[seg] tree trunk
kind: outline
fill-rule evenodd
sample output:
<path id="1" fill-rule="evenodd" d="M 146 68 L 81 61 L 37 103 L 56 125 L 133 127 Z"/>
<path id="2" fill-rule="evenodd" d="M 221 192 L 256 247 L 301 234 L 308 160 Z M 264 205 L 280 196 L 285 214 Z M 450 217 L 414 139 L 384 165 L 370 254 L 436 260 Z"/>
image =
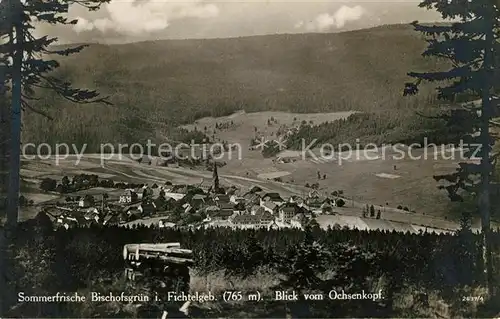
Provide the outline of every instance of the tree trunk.
<path id="1" fill-rule="evenodd" d="M 4 90 L 4 78 L 5 74 L 0 73 L 0 220 L 5 217 L 6 204 L 8 179 L 8 166 L 6 162 L 8 153 L 7 149 L 9 144 L 8 137 L 9 137 L 7 125 L 8 125 L 7 117 L 8 111 L 7 101 Z M 0 221 L 0 287 L 6 287 L 6 282 L 5 277 L 6 267 L 5 258 L 7 245 L 6 241 L 7 237 L 6 231 L 4 226 Z M 0 317 L 4 317 L 5 308 L 6 289 L 0 289 Z M 4 71 L 3 68 L 0 72 Z"/>
<path id="2" fill-rule="evenodd" d="M 7 82 L 7 60 L 2 60 L 0 67 L 0 213 L 0 218 L 7 217 L 3 215 L 8 211 L 8 193 L 10 189 L 9 176 L 10 165 L 8 161 L 10 152 L 9 148 L 11 144 L 10 125 L 10 109 L 5 86 Z M 12 228 L 10 226 L 13 224 L 8 222 L 5 224 L 0 222 L 0 288 L 0 316 L 5 317 L 9 307 L 10 292 L 9 285 L 7 278 L 10 274 L 9 260 L 7 259 L 7 255 Z M 9 11 L 7 17 L 11 16 L 12 5 L 6 6 Z M 7 33 L 11 36 L 9 40 L 12 40 L 12 29 Z M 10 19 L 7 23 L 11 23 Z M 4 55 L 2 58 L 6 58 Z"/>
<path id="3" fill-rule="evenodd" d="M 18 220 L 19 199 L 20 179 L 20 164 L 21 132 L 21 119 L 22 115 L 21 98 L 21 89 L 23 52 L 22 48 L 23 42 L 22 22 L 20 12 L 21 8 L 21 4 L 19 0 L 11 0 L 11 6 L 15 35 L 15 50 L 13 55 L 12 76 L 11 126 L 10 161 L 10 168 L 8 194 L 7 213 L 7 223 L 9 228 L 15 226 Z"/>
<path id="4" fill-rule="evenodd" d="M 490 15 L 487 20 L 488 24 L 486 27 L 484 60 L 483 71 L 485 71 L 485 76 L 483 80 L 481 119 L 481 124 L 480 141 L 482 146 L 481 153 L 481 179 L 479 197 L 479 212 L 481 216 L 482 238 L 483 267 L 484 279 L 488 289 L 488 293 L 490 296 L 494 293 L 493 288 L 493 271 L 492 266 L 491 243 L 490 236 L 491 238 L 490 213 L 491 209 L 490 198 L 490 179 L 492 171 L 492 167 L 490 157 L 490 149 L 491 137 L 489 131 L 489 122 L 492 116 L 491 103 L 491 98 L 493 55 L 494 42 L 493 27 L 493 11 L 492 9 Z"/>
<path id="5" fill-rule="evenodd" d="M 0 219 L 5 217 L 7 202 L 7 196 L 9 172 L 9 162 L 8 158 L 10 142 L 10 123 L 9 119 L 10 115 L 10 109 L 4 86 L 5 84 L 5 71 L 2 67 L 0 71 Z"/>

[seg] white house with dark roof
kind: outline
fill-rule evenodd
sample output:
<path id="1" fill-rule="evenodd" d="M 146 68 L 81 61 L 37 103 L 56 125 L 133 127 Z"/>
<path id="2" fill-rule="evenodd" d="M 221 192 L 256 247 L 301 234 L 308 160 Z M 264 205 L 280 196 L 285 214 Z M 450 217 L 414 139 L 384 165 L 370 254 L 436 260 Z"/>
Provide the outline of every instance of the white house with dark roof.
<path id="1" fill-rule="evenodd" d="M 273 202 L 271 201 L 262 201 L 260 206 L 266 211 L 272 214 L 273 214 L 277 213 L 278 209 L 279 206 Z"/>
<path id="2" fill-rule="evenodd" d="M 238 194 L 233 194 L 232 196 L 231 194 L 229 201 L 234 204 L 239 204 L 237 203 L 243 202 L 243 203 L 245 202 L 245 198 L 242 196 L 236 195 Z"/>
<path id="3" fill-rule="evenodd" d="M 299 212 L 299 208 L 296 204 L 292 204 L 288 203 L 289 204 L 282 205 L 278 210 L 278 216 L 277 221 L 282 223 L 289 224 L 294 216 Z"/>
<path id="4" fill-rule="evenodd" d="M 136 194 L 134 190 L 130 189 L 126 189 L 120 196 L 119 199 L 119 203 L 125 204 L 129 204 L 133 202 L 134 197 Z"/>

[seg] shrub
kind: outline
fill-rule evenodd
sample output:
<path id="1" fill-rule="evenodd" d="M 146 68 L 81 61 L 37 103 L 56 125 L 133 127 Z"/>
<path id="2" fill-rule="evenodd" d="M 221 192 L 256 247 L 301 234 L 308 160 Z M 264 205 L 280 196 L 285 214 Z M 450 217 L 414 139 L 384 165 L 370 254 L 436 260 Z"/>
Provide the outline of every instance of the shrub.
<path id="1" fill-rule="evenodd" d="M 345 205 L 345 201 L 342 199 L 338 199 L 337 201 L 336 199 L 336 203 L 335 201 L 337 207 L 343 207 Z"/>

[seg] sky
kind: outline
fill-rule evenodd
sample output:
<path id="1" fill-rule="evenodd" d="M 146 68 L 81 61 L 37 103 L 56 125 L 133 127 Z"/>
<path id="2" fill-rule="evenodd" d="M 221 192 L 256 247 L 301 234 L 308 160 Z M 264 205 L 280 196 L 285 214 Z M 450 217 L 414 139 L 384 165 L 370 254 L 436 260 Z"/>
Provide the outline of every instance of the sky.
<path id="1" fill-rule="evenodd" d="M 78 6 L 71 6 L 68 14 L 70 18 L 79 19 L 75 26 L 57 26 L 39 25 L 36 30 L 41 34 L 48 34 L 58 37 L 60 43 L 90 42 L 107 43 L 122 43 L 162 39 L 211 38 L 222 38 L 282 33 L 337 32 L 371 27 L 384 24 L 407 23 L 417 20 L 423 22 L 439 21 L 440 17 L 436 12 L 418 8 L 418 2 L 406 0 L 397 0 L 379 1 L 367 0 L 363 2 L 346 0 L 342 1 L 313 0 L 309 1 L 286 0 L 247 0 L 243 1 L 231 0 L 212 1 L 206 0 L 112 0 L 95 13 Z"/>

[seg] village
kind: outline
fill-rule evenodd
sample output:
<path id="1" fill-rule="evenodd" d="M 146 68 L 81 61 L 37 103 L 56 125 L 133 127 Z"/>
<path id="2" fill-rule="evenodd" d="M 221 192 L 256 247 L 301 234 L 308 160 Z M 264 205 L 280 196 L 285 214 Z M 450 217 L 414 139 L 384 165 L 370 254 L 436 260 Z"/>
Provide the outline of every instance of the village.
<path id="1" fill-rule="evenodd" d="M 56 181 L 42 181 L 41 188 L 62 192 L 70 188 L 104 190 L 101 194 L 74 196 L 69 192 L 65 194 L 64 200 L 45 204 L 42 209 L 52 220 L 56 228 L 87 227 L 93 225 L 135 227 L 139 225 L 158 227 L 197 227 L 265 228 L 269 229 L 290 228 L 302 228 L 308 224 L 317 224 L 315 217 L 320 214 L 334 214 L 334 207 L 342 207 L 346 202 L 340 197 L 328 197 L 319 194 L 316 190 L 312 190 L 304 197 L 293 195 L 286 198 L 275 192 L 266 192 L 257 186 L 247 189 L 239 189 L 233 186 L 227 187 L 220 184 L 216 165 L 214 164 L 212 181 L 193 185 L 174 185 L 168 181 L 161 185 L 154 183 L 150 185 L 140 184 L 114 183 L 110 180 L 99 180 L 96 175 L 85 175 L 75 176 L 71 182 L 67 176 L 58 185 Z M 109 192 L 104 192 L 108 188 L 113 190 Z"/>

